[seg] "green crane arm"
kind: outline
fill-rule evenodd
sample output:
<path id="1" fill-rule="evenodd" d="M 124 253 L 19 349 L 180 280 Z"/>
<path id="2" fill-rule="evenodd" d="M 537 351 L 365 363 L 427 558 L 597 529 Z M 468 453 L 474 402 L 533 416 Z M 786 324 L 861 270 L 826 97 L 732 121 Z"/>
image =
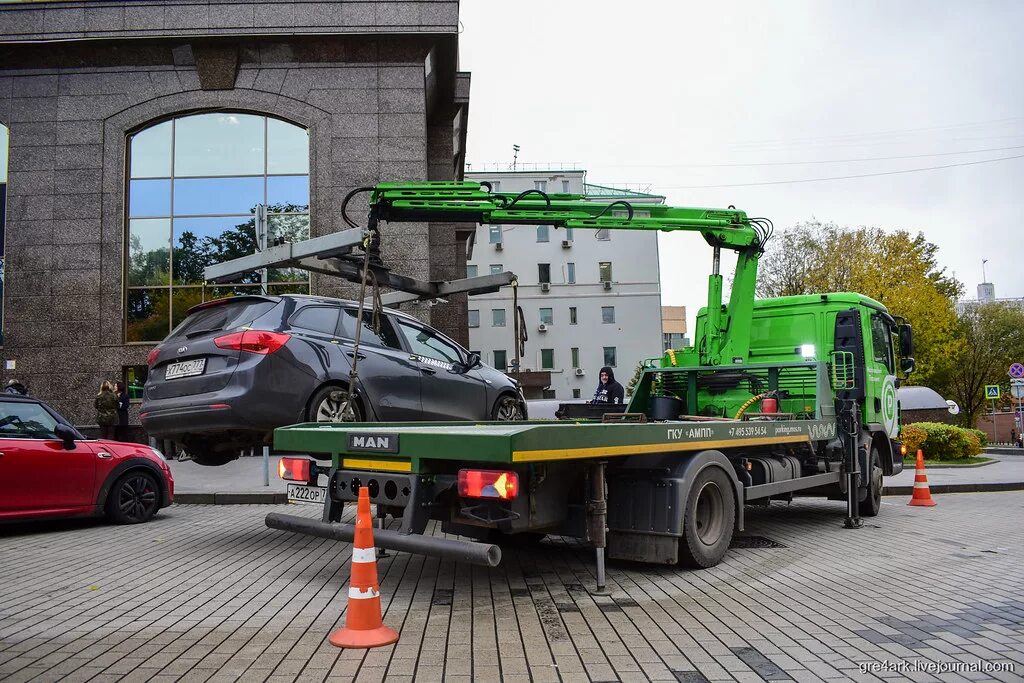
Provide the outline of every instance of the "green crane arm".
<path id="1" fill-rule="evenodd" d="M 383 182 L 370 189 L 370 230 L 376 230 L 376 222 L 473 222 L 484 224 L 550 225 L 567 228 L 678 231 L 697 231 L 714 249 L 713 269 L 709 278 L 706 332 L 700 352 L 701 365 L 714 365 L 745 361 L 748 354 L 750 326 L 756 282 L 757 261 L 763 250 L 766 233 L 742 211 L 734 209 L 714 209 L 649 205 L 636 209 L 626 201 L 602 202 L 585 200 L 584 196 L 571 194 L 548 194 L 534 189 L 519 194 L 495 192 L 485 183 L 467 181 L 445 182 Z M 738 258 L 728 309 L 722 307 L 723 282 L 720 270 L 720 251 L 723 247 L 737 252 Z"/>

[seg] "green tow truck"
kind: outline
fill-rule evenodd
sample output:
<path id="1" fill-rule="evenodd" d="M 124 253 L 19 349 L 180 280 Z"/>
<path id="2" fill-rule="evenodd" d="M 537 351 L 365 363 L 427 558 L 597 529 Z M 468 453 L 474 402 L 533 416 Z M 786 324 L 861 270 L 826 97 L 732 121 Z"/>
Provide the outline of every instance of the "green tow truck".
<path id="1" fill-rule="evenodd" d="M 755 300 L 757 263 L 772 232 L 771 223 L 737 210 L 644 206 L 642 211 L 623 201 L 601 203 L 566 194 L 492 192 L 486 182 L 382 183 L 370 189 L 365 260 L 373 261 L 379 222 L 435 221 L 541 225 L 578 229 L 698 231 L 714 251 L 706 306 L 698 315 L 694 345 L 647 362 L 625 412 L 588 419 L 510 423 L 321 423 L 287 426 L 275 430 L 274 449 L 316 457 L 282 459 L 282 476 L 309 487 L 324 486 L 323 522 L 271 514 L 268 526 L 345 539 L 351 531 L 339 523 L 343 507 L 365 486 L 380 515 L 400 519 L 400 529 L 377 534 L 377 545 L 494 564 L 501 555 L 485 543 L 422 536 L 430 520 L 440 520 L 443 532 L 492 543 L 509 536 L 563 535 L 589 541 L 597 550 L 597 586 L 604 587 L 604 557 L 704 568 L 717 564 L 726 553 L 735 530 L 744 529 L 744 507 L 806 494 L 846 501 L 846 527 L 860 527 L 861 517 L 878 515 L 883 476 L 900 473 L 898 377 L 913 371 L 911 328 L 876 301 L 858 294 L 840 293 Z M 723 305 L 722 248 L 735 251 L 738 258 L 728 303 Z"/>

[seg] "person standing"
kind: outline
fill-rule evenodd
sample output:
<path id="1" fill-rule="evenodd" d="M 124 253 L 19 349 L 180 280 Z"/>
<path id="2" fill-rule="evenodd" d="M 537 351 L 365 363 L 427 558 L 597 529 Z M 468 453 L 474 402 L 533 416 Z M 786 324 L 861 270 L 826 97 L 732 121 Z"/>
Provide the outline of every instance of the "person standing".
<path id="1" fill-rule="evenodd" d="M 593 399 L 591 403 L 599 405 L 620 405 L 624 403 L 624 390 L 621 384 L 616 381 L 611 367 L 607 366 L 601 368 L 599 375 L 599 383 Z"/>
<path id="2" fill-rule="evenodd" d="M 25 385 L 16 379 L 10 379 L 7 383 L 3 393 L 25 396 L 27 396 L 28 393 Z"/>
<path id="3" fill-rule="evenodd" d="M 115 433 L 117 439 L 121 441 L 125 441 L 129 424 L 129 414 L 130 398 L 123 381 L 117 381 L 115 387 L 118 401 L 117 408 L 118 423 Z"/>
<path id="4" fill-rule="evenodd" d="M 110 381 L 104 381 L 94 401 L 96 412 L 96 420 L 100 430 L 100 439 L 113 439 L 115 428 L 118 422 L 118 398 Z"/>

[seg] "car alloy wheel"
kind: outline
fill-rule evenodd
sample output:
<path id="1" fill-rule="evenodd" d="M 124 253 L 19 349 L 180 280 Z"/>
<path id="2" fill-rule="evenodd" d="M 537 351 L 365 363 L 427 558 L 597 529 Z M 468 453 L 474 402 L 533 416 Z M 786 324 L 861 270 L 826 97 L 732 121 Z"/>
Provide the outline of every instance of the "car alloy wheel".
<path id="1" fill-rule="evenodd" d="M 495 411 L 495 421 L 523 421 L 523 413 L 519 403 L 514 397 L 508 396 L 501 398 Z"/>
<path id="2" fill-rule="evenodd" d="M 117 491 L 117 509 L 121 519 L 131 522 L 145 522 L 155 514 L 158 504 L 158 491 L 152 477 L 143 473 L 139 473 L 122 479 Z"/>
<path id="3" fill-rule="evenodd" d="M 317 422 L 352 422 L 359 421 L 358 409 L 350 399 L 348 392 L 342 389 L 338 389 L 330 392 L 322 399 L 316 409 L 315 414 Z"/>

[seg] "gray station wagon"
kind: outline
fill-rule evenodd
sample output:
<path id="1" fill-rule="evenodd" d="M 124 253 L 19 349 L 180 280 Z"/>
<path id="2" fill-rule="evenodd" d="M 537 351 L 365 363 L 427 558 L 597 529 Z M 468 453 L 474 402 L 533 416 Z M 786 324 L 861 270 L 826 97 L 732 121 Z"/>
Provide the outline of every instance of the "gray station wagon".
<path id="1" fill-rule="evenodd" d="M 526 403 L 516 382 L 436 330 L 399 311 L 384 309 L 374 325 L 372 312 L 364 310 L 357 367 L 359 383 L 352 401 L 348 388 L 358 310 L 357 302 L 305 295 L 262 296 L 250 295 L 217 300 L 192 307 L 184 321 L 148 356 L 149 374 L 145 384 L 141 412 L 142 427 L 153 437 L 178 443 L 198 464 L 221 465 L 238 456 L 239 450 L 271 443 L 273 428 L 305 421 L 381 421 L 526 420 Z"/>

